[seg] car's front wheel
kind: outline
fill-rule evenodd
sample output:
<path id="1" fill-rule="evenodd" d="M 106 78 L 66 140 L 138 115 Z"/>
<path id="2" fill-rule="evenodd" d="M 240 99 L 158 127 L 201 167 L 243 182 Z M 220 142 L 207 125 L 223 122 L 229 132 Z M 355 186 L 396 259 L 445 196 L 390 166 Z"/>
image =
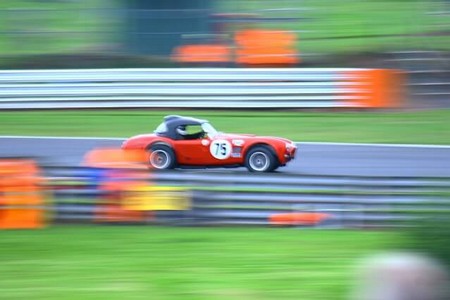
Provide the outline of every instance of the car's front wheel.
<path id="1" fill-rule="evenodd" d="M 151 168 L 163 170 L 161 169 L 172 169 L 175 167 L 176 163 L 176 158 L 173 149 L 166 145 L 160 145 L 156 144 L 158 145 L 153 145 L 150 149 L 149 160 L 149 164 Z"/>
<path id="2" fill-rule="evenodd" d="M 245 159 L 245 165 L 249 171 L 254 172 L 270 172 L 278 167 L 278 162 L 275 156 L 269 148 L 265 146 L 260 146 L 250 149 L 248 152 Z"/>

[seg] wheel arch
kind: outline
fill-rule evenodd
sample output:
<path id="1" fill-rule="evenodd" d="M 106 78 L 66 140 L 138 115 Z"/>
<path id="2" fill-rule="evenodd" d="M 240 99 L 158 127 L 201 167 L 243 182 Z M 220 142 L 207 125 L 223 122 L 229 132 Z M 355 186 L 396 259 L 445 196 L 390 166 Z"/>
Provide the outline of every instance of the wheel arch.
<path id="1" fill-rule="evenodd" d="M 159 145 L 166 146 L 170 148 L 174 151 L 175 151 L 174 147 L 169 143 L 164 141 L 155 141 L 149 144 L 145 147 L 145 150 L 150 151 L 153 146 Z"/>
<path id="2" fill-rule="evenodd" d="M 276 151 L 273 146 L 265 142 L 257 142 L 248 146 L 244 153 L 244 157 L 243 155 L 244 159 L 250 151 L 255 148 L 258 147 L 265 147 L 269 149 L 272 154 L 276 159 L 279 164 L 280 162 L 280 161 L 276 152 Z"/>

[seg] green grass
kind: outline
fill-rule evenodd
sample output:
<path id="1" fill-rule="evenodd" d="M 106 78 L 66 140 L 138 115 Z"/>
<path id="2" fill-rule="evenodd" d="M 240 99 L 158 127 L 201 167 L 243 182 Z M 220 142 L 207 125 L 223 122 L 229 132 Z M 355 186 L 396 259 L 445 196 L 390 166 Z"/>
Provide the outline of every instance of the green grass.
<path id="1" fill-rule="evenodd" d="M 19 55 L 50 53 L 75 53 L 87 51 L 95 51 L 101 47 L 115 42 L 120 34 L 119 27 L 122 21 L 109 11 L 104 8 L 116 8 L 117 1 L 94 0 L 56 1 L 10 0 L 12 1 L 0 1 L 0 31 L 4 33 L 0 35 L 0 54 L 13 55 Z"/>
<path id="2" fill-rule="evenodd" d="M 2 299 L 109 299 L 327 299 L 346 299 L 353 283 L 355 262 L 376 251 L 399 246 L 404 236 L 393 232 L 331 231 L 321 230 L 253 228 L 182 228 L 119 226 L 64 227 L 60 226 L 37 231 L 0 231 L 0 289 Z"/>
<path id="3" fill-rule="evenodd" d="M 450 49 L 450 44 L 445 42 L 448 38 L 443 37 L 436 39 L 436 42 L 430 43 L 433 37 L 416 35 L 429 32 L 450 30 L 450 23 L 445 15 L 438 15 L 432 13 L 448 10 L 444 5 L 433 1 L 415 0 L 410 1 L 400 0 L 382 0 L 370 1 L 352 0 L 330 1 L 321 0 L 281 1 L 265 0 L 259 1 L 232 0 L 219 2 L 222 9 L 234 12 L 259 12 L 264 9 L 296 8 L 305 10 L 287 14 L 303 19 L 292 22 L 279 22 L 259 23 L 252 26 L 258 26 L 296 31 L 300 31 L 299 36 L 298 48 L 301 53 L 326 53 L 372 51 L 377 51 L 416 48 L 425 49 L 431 48 L 438 49 Z M 265 16 L 272 17 L 285 14 L 276 11 L 272 11 Z"/>
<path id="4" fill-rule="evenodd" d="M 75 136 L 127 137 L 135 134 L 152 132 L 166 114 L 179 114 L 208 119 L 220 131 L 232 133 L 252 133 L 262 135 L 282 136 L 297 141 L 338 142 L 383 143 L 441 144 L 446 145 L 450 144 L 450 110 L 402 112 L 268 112 L 204 111 L 114 110 L 80 110 L 56 111 L 0 112 L 0 135 L 30 135 Z"/>
<path id="5" fill-rule="evenodd" d="M 386 0 L 368 1 L 352 0 L 330 1 L 318 0 L 286 1 L 264 0 L 255 1 L 241 0 L 216 1 L 217 12 L 244 12 L 261 14 L 268 17 L 274 17 L 287 14 L 279 11 L 260 12 L 264 9 L 307 9 L 289 14 L 302 19 L 291 22 L 269 22 L 253 24 L 251 26 L 275 28 L 299 32 L 298 50 L 302 53 L 326 53 L 372 51 L 418 48 L 423 49 L 450 49 L 447 36 L 440 37 L 422 36 L 416 34 L 450 30 L 450 23 L 447 19 L 448 15 L 438 15 L 432 13 L 449 10 L 436 1 L 416 0 L 409 1 L 401 0 Z M 8 55 L 54 53 L 69 53 L 109 49 L 122 39 L 124 23 L 124 15 L 104 8 L 121 8 L 121 2 L 117 0 L 110 1 L 102 0 L 54 1 L 10 0 L 0 2 L 0 32 L 0 54 Z"/>

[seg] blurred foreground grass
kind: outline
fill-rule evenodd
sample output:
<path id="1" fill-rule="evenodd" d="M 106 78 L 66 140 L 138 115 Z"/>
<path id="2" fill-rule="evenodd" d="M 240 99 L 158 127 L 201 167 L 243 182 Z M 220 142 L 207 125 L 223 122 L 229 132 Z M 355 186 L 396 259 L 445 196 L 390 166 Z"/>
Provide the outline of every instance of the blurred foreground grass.
<path id="1" fill-rule="evenodd" d="M 255 134 L 281 136 L 297 141 L 340 142 L 383 143 L 440 144 L 450 145 L 450 109 L 445 110 L 398 112 L 276 112 L 184 110 L 186 111 L 135 110 L 79 110 L 57 111 L 0 112 L 0 135 L 28 135 L 73 136 L 125 137 L 141 133 L 151 133 L 162 120 L 165 115 L 172 114 L 178 114 L 208 119 L 219 131 L 234 133 L 251 133 Z"/>
<path id="2" fill-rule="evenodd" d="M 358 231 L 341 231 L 259 228 L 210 228 L 114 226 L 61 226 L 35 231 L 16 231 L 0 232 L 0 289 L 2 299 L 335 299 L 346 299 L 352 284 L 354 265 L 359 259 L 376 251 L 398 246 L 403 239 L 402 235 L 394 232 Z"/>

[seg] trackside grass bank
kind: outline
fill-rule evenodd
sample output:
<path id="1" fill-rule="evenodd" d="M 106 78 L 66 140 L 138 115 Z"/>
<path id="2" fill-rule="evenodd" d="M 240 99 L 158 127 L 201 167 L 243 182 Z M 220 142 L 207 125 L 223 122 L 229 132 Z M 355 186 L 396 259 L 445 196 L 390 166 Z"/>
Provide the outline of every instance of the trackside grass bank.
<path id="1" fill-rule="evenodd" d="M 298 50 L 302 53 L 327 53 L 373 51 L 400 49 L 449 49 L 446 35 L 435 35 L 440 32 L 447 33 L 450 27 L 447 21 L 445 1 L 436 1 L 416 0 L 412 1 L 398 0 L 361 1 L 357 0 L 333 1 L 306 0 L 298 1 L 259 1 L 230 0 L 214 2 L 215 13 L 254 13 L 267 18 L 265 22 L 249 23 L 254 26 L 291 30 L 299 33 Z M 0 31 L 5 33 L 0 36 L 0 55 L 50 53 L 74 53 L 91 49 L 102 49 L 111 44 L 120 43 L 126 31 L 126 21 L 120 9 L 125 9 L 125 4 L 120 0 L 38 1 L 16 0 L 14 1 L 0 1 L 3 22 L 0 23 Z M 270 21 L 270 17 L 275 18 L 284 16 L 297 18 L 293 20 L 287 19 L 283 22 L 279 20 Z M 24 34 L 36 28 L 41 30 L 28 35 Z"/>
<path id="2" fill-rule="evenodd" d="M 99 137 L 126 137 L 140 133 L 152 132 L 161 121 L 164 116 L 170 114 L 179 114 L 209 119 L 217 129 L 224 132 L 247 133 L 281 136 L 297 141 L 336 142 L 426 144 L 437 144 L 446 145 L 450 144 L 450 109 L 439 110 L 403 112 L 272 112 L 187 110 L 183 111 L 139 110 L 87 110 L 10 112 L 6 111 L 0 112 L 0 135 L 88 136 Z"/>
<path id="3" fill-rule="evenodd" d="M 136 226 L 57 226 L 37 231 L 0 231 L 0 264 L 1 268 L 0 287 L 1 299 L 205 299 L 346 299 L 353 283 L 355 265 L 360 259 L 377 251 L 398 246 L 403 239 L 401 234 L 393 232 L 334 231 L 293 228 L 203 228 Z"/>

